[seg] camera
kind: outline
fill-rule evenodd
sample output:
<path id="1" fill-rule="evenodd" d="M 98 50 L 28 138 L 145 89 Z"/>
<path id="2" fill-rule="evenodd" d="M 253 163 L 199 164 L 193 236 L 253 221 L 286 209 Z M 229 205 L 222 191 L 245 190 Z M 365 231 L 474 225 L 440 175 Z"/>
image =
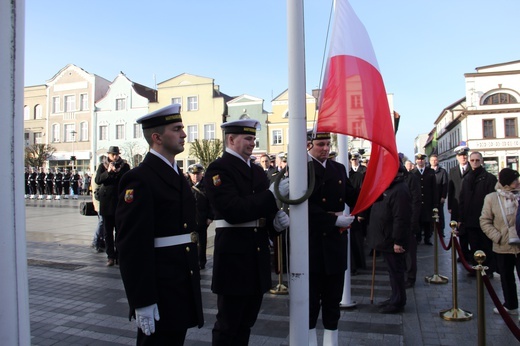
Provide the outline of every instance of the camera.
<path id="1" fill-rule="evenodd" d="M 121 167 L 121 163 L 117 162 L 118 163 L 114 163 L 114 167 L 117 169 L 119 169 Z"/>

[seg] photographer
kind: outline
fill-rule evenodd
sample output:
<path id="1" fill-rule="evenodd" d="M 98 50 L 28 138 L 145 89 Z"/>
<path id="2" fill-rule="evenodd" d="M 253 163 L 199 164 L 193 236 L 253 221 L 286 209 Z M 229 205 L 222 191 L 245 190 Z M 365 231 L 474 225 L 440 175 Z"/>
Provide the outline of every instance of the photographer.
<path id="1" fill-rule="evenodd" d="M 115 210 L 117 205 L 119 181 L 124 174 L 130 170 L 129 166 L 120 156 L 119 146 L 110 146 L 105 159 L 99 166 L 96 173 L 95 182 L 100 186 L 98 195 L 99 201 L 99 208 L 98 213 L 103 217 L 105 238 L 106 251 L 108 259 L 106 266 L 112 266 L 117 263 L 117 251 L 114 245 L 114 239 L 117 238 L 117 230 L 115 227 Z"/>

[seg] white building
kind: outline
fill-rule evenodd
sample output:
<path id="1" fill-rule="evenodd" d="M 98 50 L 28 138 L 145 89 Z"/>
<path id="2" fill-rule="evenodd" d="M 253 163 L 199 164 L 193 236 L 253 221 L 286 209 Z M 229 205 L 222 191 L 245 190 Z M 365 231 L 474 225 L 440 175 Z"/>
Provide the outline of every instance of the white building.
<path id="1" fill-rule="evenodd" d="M 439 155 L 439 160 L 447 170 L 457 164 L 454 149 L 463 141 L 470 148 L 470 152 L 477 151 L 481 152 L 484 158 L 484 165 L 489 172 L 497 175 L 502 168 L 507 167 L 517 170 L 520 151 L 520 139 L 518 135 L 518 122 L 520 114 L 520 60 L 480 67 L 476 67 L 476 73 L 465 73 L 466 96 L 443 110 L 435 122 L 437 133 L 437 151 Z"/>

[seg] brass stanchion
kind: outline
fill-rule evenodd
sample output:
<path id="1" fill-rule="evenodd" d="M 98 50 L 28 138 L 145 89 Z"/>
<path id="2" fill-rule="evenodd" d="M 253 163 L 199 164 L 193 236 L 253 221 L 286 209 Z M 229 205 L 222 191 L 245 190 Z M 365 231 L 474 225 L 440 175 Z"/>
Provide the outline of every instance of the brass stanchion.
<path id="1" fill-rule="evenodd" d="M 455 221 L 450 221 L 450 226 L 452 229 L 451 233 L 452 241 L 452 248 L 451 246 L 452 254 L 452 281 L 453 307 L 450 309 L 441 311 L 439 316 L 444 319 L 450 321 L 469 321 L 472 317 L 472 313 L 463 310 L 458 308 L 457 301 L 457 279 L 456 252 L 455 241 L 457 222 Z"/>
<path id="2" fill-rule="evenodd" d="M 474 253 L 474 258 L 478 265 L 472 267 L 477 271 L 477 303 L 478 325 L 478 346 L 486 346 L 485 313 L 484 294 L 483 279 L 483 275 L 486 275 L 485 271 L 489 268 L 481 264 L 486 260 L 486 255 L 483 250 L 479 250 Z"/>
<path id="3" fill-rule="evenodd" d="M 270 289 L 270 293 L 272 294 L 279 295 L 287 295 L 288 291 L 287 287 L 283 284 L 283 257 L 282 234 L 280 234 L 277 238 L 278 259 L 278 263 L 277 267 L 279 272 L 278 277 L 278 284 L 274 287 Z"/>
<path id="4" fill-rule="evenodd" d="M 433 211 L 434 227 L 433 237 L 434 235 L 434 274 L 430 276 L 425 277 L 425 281 L 429 283 L 438 284 L 445 284 L 449 281 L 447 277 L 438 274 L 438 228 L 439 218 L 438 209 L 434 207 Z"/>

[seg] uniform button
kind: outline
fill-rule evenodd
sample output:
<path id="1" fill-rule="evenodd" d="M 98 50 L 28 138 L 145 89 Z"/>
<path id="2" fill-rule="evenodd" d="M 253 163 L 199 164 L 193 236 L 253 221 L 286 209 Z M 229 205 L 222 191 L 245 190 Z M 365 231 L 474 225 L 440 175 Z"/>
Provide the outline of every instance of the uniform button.
<path id="1" fill-rule="evenodd" d="M 338 183 L 341 184 L 342 184 L 342 180 L 339 180 Z"/>
<path id="2" fill-rule="evenodd" d="M 188 247 L 186 247 L 186 252 L 190 252 L 190 248 Z"/>
<path id="3" fill-rule="evenodd" d="M 258 230 L 257 228 L 254 228 L 254 231 L 255 233 L 259 231 Z"/>
<path id="4" fill-rule="evenodd" d="M 191 269 L 190 271 L 190 275 L 193 275 L 193 271 Z"/>
<path id="5" fill-rule="evenodd" d="M 326 202 L 326 198 L 324 198 L 323 197 L 322 202 Z"/>
<path id="6" fill-rule="evenodd" d="M 323 236 L 326 236 L 326 233 L 324 231 Z"/>
<path id="7" fill-rule="evenodd" d="M 187 224 L 185 222 L 183 226 L 185 228 L 187 228 Z"/>
<path id="8" fill-rule="evenodd" d="M 259 248 L 261 247 L 257 247 L 257 252 L 260 252 L 261 249 Z"/>
<path id="9" fill-rule="evenodd" d="M 341 198 L 340 197 L 339 202 L 342 202 L 344 200 Z"/>

